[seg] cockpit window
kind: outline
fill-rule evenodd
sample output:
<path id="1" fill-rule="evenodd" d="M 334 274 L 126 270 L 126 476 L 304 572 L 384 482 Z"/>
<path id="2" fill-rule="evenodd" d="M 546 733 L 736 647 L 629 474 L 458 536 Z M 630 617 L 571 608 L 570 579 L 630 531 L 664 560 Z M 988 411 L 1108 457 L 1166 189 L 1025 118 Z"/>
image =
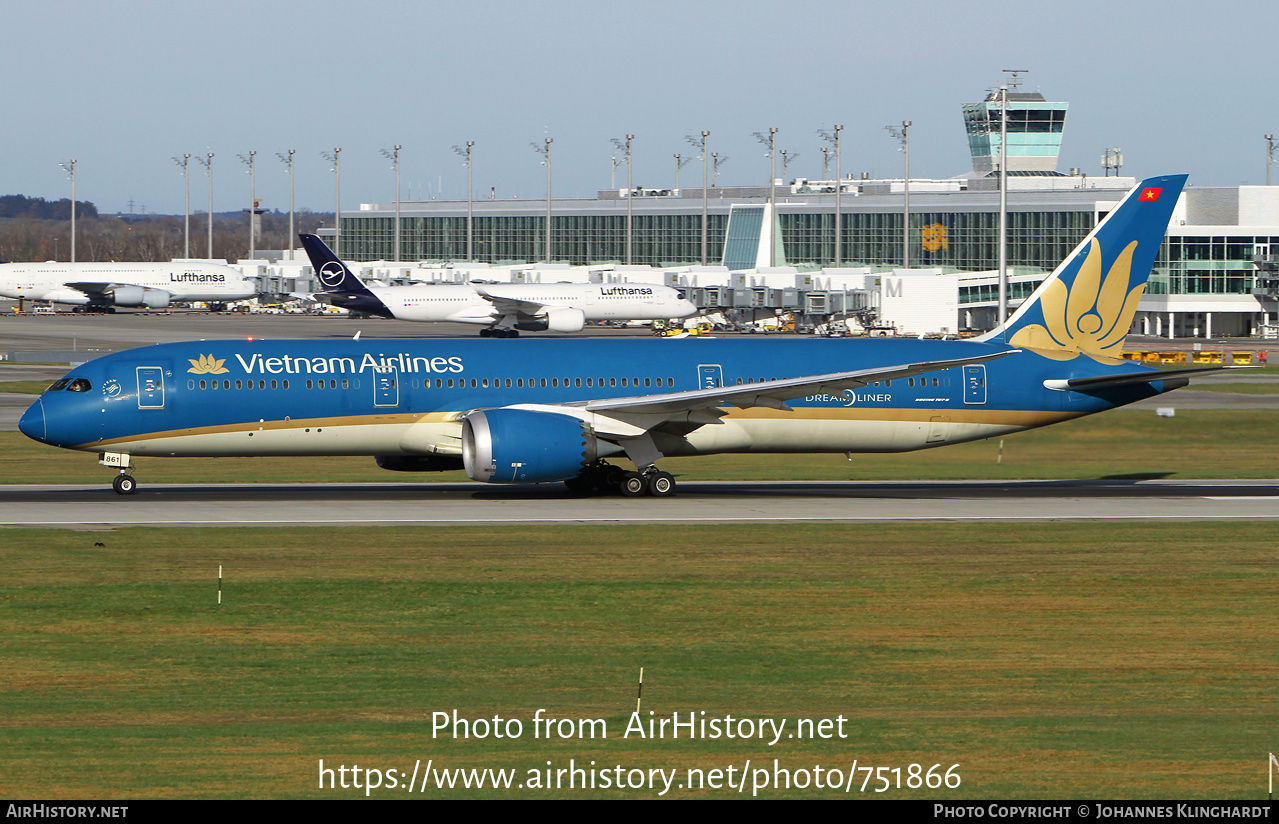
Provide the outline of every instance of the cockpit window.
<path id="1" fill-rule="evenodd" d="M 46 389 L 46 392 L 59 391 L 65 388 L 72 380 L 68 378 L 63 378 L 55 382 Z"/>
<path id="2" fill-rule="evenodd" d="M 87 379 L 79 378 L 71 381 L 67 387 L 67 391 L 74 392 L 87 392 L 91 387 L 90 383 Z"/>

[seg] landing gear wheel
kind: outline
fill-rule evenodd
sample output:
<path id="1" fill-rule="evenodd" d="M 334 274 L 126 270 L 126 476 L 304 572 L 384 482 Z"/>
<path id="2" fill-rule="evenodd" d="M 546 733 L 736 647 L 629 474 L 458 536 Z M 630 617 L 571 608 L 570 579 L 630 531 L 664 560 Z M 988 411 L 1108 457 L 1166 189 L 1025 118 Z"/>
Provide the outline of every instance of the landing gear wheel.
<path id="1" fill-rule="evenodd" d="M 494 330 L 490 328 L 486 327 L 479 330 L 479 336 L 487 338 L 493 336 Z"/>
<path id="2" fill-rule="evenodd" d="M 659 471 L 651 474 L 648 478 L 648 490 L 650 494 L 656 497 L 666 497 L 672 495 L 676 485 L 673 476 L 668 473 Z"/>
<path id="3" fill-rule="evenodd" d="M 641 474 L 637 472 L 626 472 L 622 478 L 619 490 L 622 496 L 627 497 L 638 497 L 642 496 L 647 492 L 648 486 L 646 478 Z"/>
<path id="4" fill-rule="evenodd" d="M 136 491 L 136 481 L 129 475 L 122 474 L 116 476 L 112 483 L 113 488 L 115 492 L 121 495 L 133 495 Z"/>
<path id="5" fill-rule="evenodd" d="M 615 493 L 619 492 L 624 477 L 627 473 L 619 467 L 611 465 L 604 465 L 597 476 L 596 485 L 602 491 Z"/>

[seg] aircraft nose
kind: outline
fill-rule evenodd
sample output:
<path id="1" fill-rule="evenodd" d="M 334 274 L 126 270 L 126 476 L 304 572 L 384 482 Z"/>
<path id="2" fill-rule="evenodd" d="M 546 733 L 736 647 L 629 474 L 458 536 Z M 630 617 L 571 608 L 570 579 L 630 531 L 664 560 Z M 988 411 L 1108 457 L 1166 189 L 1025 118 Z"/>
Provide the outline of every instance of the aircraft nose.
<path id="1" fill-rule="evenodd" d="M 22 433 L 35 440 L 45 442 L 46 438 L 46 426 L 44 410 L 42 400 L 38 399 L 23 413 L 18 424 L 19 429 Z"/>

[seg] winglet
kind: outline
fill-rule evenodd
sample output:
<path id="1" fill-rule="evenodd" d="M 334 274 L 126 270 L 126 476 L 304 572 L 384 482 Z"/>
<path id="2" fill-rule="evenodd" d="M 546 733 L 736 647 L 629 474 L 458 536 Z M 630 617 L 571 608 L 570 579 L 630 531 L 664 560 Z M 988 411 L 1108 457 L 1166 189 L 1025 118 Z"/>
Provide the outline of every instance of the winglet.
<path id="1" fill-rule="evenodd" d="M 1000 328 L 983 336 L 978 340 L 1001 340 L 1015 346 L 1033 349 L 1046 356 L 1066 360 L 1081 354 L 1118 358 L 1187 175 L 1151 177 L 1135 186 Z"/>

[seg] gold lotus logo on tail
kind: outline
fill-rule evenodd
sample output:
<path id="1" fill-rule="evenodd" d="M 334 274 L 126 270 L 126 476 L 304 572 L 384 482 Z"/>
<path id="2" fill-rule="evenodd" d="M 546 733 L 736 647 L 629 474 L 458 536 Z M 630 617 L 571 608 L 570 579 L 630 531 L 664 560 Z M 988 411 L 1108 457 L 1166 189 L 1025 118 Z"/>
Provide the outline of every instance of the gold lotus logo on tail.
<path id="1" fill-rule="evenodd" d="M 1036 349 L 1046 356 L 1064 360 L 1072 358 L 1081 353 L 1096 357 L 1118 357 L 1145 286 L 1144 282 L 1129 290 L 1132 259 L 1138 241 L 1131 242 L 1117 258 L 1103 279 L 1100 245 L 1094 238 L 1087 256 L 1069 289 L 1061 280 L 1051 280 L 1039 301 L 1045 325 L 1031 324 L 1017 331 L 1009 342 L 1014 346 Z"/>
<path id="2" fill-rule="evenodd" d="M 189 373 L 200 374 L 220 374 L 229 373 L 228 369 L 224 368 L 224 359 L 216 359 L 211 355 L 202 355 L 198 360 L 194 359 L 188 359 L 192 366 L 188 371 Z"/>

